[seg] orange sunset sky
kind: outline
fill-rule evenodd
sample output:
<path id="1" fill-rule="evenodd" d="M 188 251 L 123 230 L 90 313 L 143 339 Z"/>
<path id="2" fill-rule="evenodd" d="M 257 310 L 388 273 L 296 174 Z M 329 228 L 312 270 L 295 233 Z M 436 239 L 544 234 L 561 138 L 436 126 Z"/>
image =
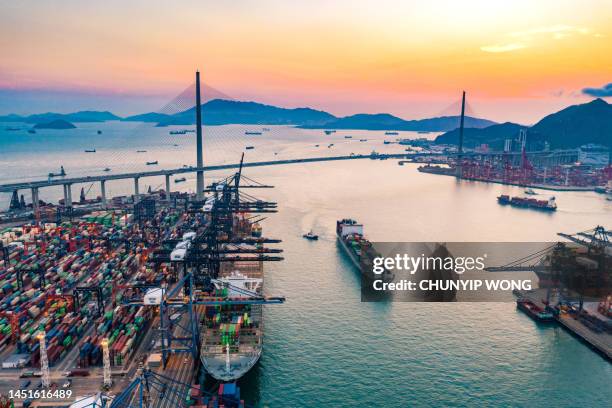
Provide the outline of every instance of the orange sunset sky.
<path id="1" fill-rule="evenodd" d="M 221 1 L 0 1 L 0 114 L 87 109 L 108 109 L 120 115 L 155 110 L 192 83 L 194 70 L 200 68 L 205 83 L 238 100 L 252 100 L 289 107 L 308 106 L 341 115 L 363 112 L 388 112 L 407 119 L 444 114 L 465 88 L 475 115 L 499 121 L 509 120 L 528 124 L 559 108 L 593 99 L 582 89 L 603 87 L 612 81 L 612 0 L 469 0 L 285 1 L 247 0 Z"/>

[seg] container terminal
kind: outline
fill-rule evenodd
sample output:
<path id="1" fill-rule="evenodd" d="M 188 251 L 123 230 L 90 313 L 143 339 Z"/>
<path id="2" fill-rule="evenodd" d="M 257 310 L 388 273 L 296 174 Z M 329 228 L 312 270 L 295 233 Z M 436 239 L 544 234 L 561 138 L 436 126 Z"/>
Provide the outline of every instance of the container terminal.
<path id="1" fill-rule="evenodd" d="M 111 407 L 152 406 L 244 407 L 250 405 L 241 398 L 237 380 L 254 366 L 263 352 L 263 306 L 285 303 L 282 296 L 265 296 L 263 263 L 281 261 L 282 249 L 266 246 L 282 242 L 262 235 L 263 215 L 276 212 L 276 203 L 260 200 L 244 190 L 272 188 L 243 175 L 242 158 L 237 172 L 204 187 L 203 172 L 198 172 L 198 191 L 194 194 L 153 191 L 124 200 L 106 203 L 106 208 L 58 211 L 53 222 L 37 212 L 33 222 L 0 226 L 0 398 L 0 406 L 107 406 Z M 201 141 L 201 123 L 197 123 L 197 137 Z M 198 168 L 202 167 L 201 151 L 198 151 Z M 201 106 L 196 92 L 196 106 Z"/>
<path id="2" fill-rule="evenodd" d="M 539 323 L 546 324 L 555 322 L 574 335 L 609 361 L 612 361 L 612 243 L 610 239 L 612 232 L 600 226 L 574 234 L 561 233 L 557 234 L 568 241 L 562 241 L 503 266 L 485 268 L 490 272 L 533 272 L 539 277 L 539 288 L 528 291 L 516 291 L 517 301 L 517 308 Z"/>
<path id="3" fill-rule="evenodd" d="M 466 95 L 463 91 L 458 147 L 445 148 L 445 157 L 425 158 L 428 163 L 418 168 L 419 172 L 453 176 L 461 179 L 490 182 L 560 191 L 595 191 L 609 194 L 612 198 L 612 150 L 604 146 L 585 145 L 577 149 L 550 150 L 548 145 L 542 146 L 535 144 L 529 150 L 528 133 L 524 128 L 514 138 L 506 139 L 502 151 L 491 150 L 487 144 L 467 149 L 464 143 L 464 124 Z M 434 144 L 426 140 L 420 143 L 416 140 L 400 140 L 399 144 L 429 148 Z"/>
<path id="4" fill-rule="evenodd" d="M 226 181 L 207 187 L 205 202 L 198 202 L 194 196 L 178 195 L 145 197 L 129 212 L 124 209 L 99 211 L 59 223 L 44 223 L 2 229 L 2 260 L 0 264 L 0 361 L 0 390 L 18 389 L 28 381 L 28 388 L 68 388 L 78 396 L 95 394 L 103 385 L 107 394 L 120 398 L 121 392 L 140 371 L 151 370 L 176 381 L 196 401 L 202 398 L 209 405 L 214 398 L 201 392 L 191 395 L 192 381 L 203 387 L 204 372 L 228 384 L 222 390 L 227 399 L 237 380 L 256 363 L 263 350 L 263 304 L 283 303 L 283 297 L 268 298 L 263 295 L 263 262 L 283 260 L 278 254 L 283 250 L 262 246 L 281 241 L 262 237 L 257 213 L 274 213 L 275 204 L 254 199 L 246 193 L 238 194 L 239 172 Z M 177 406 L 169 393 L 160 391 L 152 400 L 171 400 L 170 406 Z"/>

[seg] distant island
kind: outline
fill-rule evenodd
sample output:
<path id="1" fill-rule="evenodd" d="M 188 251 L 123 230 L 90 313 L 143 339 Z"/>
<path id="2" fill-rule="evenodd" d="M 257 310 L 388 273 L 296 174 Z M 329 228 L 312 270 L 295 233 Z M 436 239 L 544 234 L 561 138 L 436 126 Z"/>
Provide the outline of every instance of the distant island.
<path id="1" fill-rule="evenodd" d="M 42 123 L 38 123 L 32 128 L 37 129 L 73 129 L 77 127 L 73 124 L 65 120 L 61 119 L 57 119 L 49 122 Z"/>
<path id="2" fill-rule="evenodd" d="M 215 99 L 202 104 L 202 120 L 205 125 L 243 124 L 248 125 L 287 125 L 307 129 L 341 129 L 396 131 L 446 132 L 435 139 L 438 144 L 457 144 L 459 139 L 459 116 L 447 116 L 413 120 L 406 120 L 386 113 L 372 114 L 361 113 L 344 117 L 337 117 L 327 112 L 309 108 L 285 108 L 253 102 Z M 571 148 L 589 143 L 601 144 L 607 146 L 612 145 L 612 106 L 602 99 L 596 99 L 588 103 L 570 106 L 558 112 L 548 115 L 531 127 L 509 122 L 498 123 L 485 119 L 465 116 L 464 142 L 466 147 L 474 147 L 481 144 L 487 144 L 493 148 L 502 148 L 505 140 L 515 138 L 521 129 L 527 129 L 529 143 L 547 144 L 552 148 Z M 23 122 L 36 124 L 35 128 L 69 129 L 75 127 L 71 123 L 86 122 L 100 122 L 117 120 L 154 123 L 158 126 L 185 125 L 195 125 L 195 107 L 172 114 L 152 112 L 125 117 L 120 117 L 108 111 L 81 111 L 67 114 L 49 113 L 21 116 L 13 114 L 0 116 L 0 122 Z"/>
<path id="3" fill-rule="evenodd" d="M 309 129 L 345 129 L 368 130 L 404 130 L 442 132 L 454 129 L 459 125 L 459 116 L 450 116 L 417 120 L 407 120 L 388 114 L 360 114 L 344 117 L 337 117 L 327 112 L 310 108 L 286 108 L 252 102 L 215 99 L 202 104 L 202 120 L 205 125 L 243 124 L 248 125 L 289 125 Z M 174 114 L 152 112 L 124 117 L 120 117 L 110 112 L 84 111 L 66 114 L 48 113 L 26 116 L 12 115 L 0 116 L 0 122 L 46 123 L 52 120 L 61 119 L 75 123 L 82 122 L 98 122 L 116 120 L 154 123 L 158 126 L 185 125 L 195 125 L 195 106 Z M 493 121 L 478 118 L 466 117 L 467 126 L 480 128 L 495 124 Z"/>

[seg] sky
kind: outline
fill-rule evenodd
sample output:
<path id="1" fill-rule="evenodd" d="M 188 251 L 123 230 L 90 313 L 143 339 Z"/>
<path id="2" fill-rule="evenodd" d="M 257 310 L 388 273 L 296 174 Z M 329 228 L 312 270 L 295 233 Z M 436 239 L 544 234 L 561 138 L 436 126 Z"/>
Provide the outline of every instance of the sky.
<path id="1" fill-rule="evenodd" d="M 566 106 L 612 94 L 612 1 L 606 0 L 375 0 L 298 0 L 170 1 L 144 0 L 88 2 L 80 0 L 0 0 L 0 114 L 101 109 L 124 115 L 156 110 L 193 83 L 194 71 L 199 68 L 204 82 L 237 100 L 251 100 L 288 107 L 308 106 L 338 115 L 386 112 L 408 119 L 448 114 L 465 89 L 474 115 L 500 121 L 513 121 L 528 124 Z"/>

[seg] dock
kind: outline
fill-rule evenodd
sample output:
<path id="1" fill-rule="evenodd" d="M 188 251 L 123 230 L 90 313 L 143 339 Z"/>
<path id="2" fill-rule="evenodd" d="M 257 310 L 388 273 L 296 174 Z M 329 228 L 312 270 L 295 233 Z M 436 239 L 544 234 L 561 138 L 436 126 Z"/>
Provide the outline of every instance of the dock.
<path id="1" fill-rule="evenodd" d="M 606 332 L 598 333 L 588 328 L 577 318 L 573 314 L 557 310 L 555 310 L 555 320 L 563 328 L 571 334 L 576 337 L 588 346 L 610 362 L 612 362 L 612 334 Z M 526 298 L 530 300 L 535 304 L 543 309 L 547 307 L 544 302 L 546 295 L 546 289 L 537 289 L 529 291 L 520 291 L 515 294 L 521 297 Z M 587 307 L 595 302 L 585 302 L 585 309 L 592 313 L 593 309 Z M 555 303 L 558 299 L 555 297 L 551 297 L 551 303 Z M 609 317 L 607 321 L 612 321 Z"/>

